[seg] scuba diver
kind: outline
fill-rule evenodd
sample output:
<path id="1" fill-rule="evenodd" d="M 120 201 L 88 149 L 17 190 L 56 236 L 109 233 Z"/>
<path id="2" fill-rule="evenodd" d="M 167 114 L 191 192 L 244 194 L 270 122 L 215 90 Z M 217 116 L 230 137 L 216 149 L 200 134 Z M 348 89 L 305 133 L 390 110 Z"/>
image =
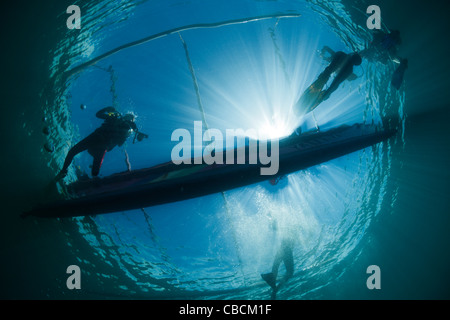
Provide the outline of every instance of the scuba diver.
<path id="1" fill-rule="evenodd" d="M 347 54 L 341 51 L 339 51 L 332 54 L 331 62 L 327 68 L 319 75 L 317 79 L 312 85 L 308 87 L 297 102 L 295 107 L 299 115 L 303 115 L 312 111 L 321 103 L 329 98 L 334 91 L 346 80 L 350 80 L 354 79 L 353 68 L 355 66 L 359 66 L 362 62 L 361 56 L 357 53 Z M 335 77 L 329 87 L 325 91 L 324 88 L 333 73 L 336 73 Z"/>
<path id="2" fill-rule="evenodd" d="M 380 30 L 375 30 L 373 36 L 372 42 L 369 44 L 368 48 L 360 52 L 361 56 L 370 60 L 377 60 L 383 63 L 394 62 L 398 65 L 391 79 L 391 84 L 398 90 L 399 90 L 404 78 L 404 74 L 408 66 L 408 61 L 406 58 L 402 58 L 398 55 L 399 47 L 402 42 L 399 30 L 390 30 L 386 33 Z"/>
<path id="3" fill-rule="evenodd" d="M 294 270 L 294 263 L 293 254 L 294 240 L 290 238 L 284 238 L 276 254 L 273 264 L 272 268 L 272 272 L 261 274 L 261 276 L 267 283 L 272 289 L 272 299 L 276 299 L 276 294 L 280 287 L 284 284 L 293 276 Z M 281 281 L 277 285 L 277 281 L 278 271 L 280 266 L 282 262 L 284 263 L 286 270 L 285 274 Z"/>
<path id="4" fill-rule="evenodd" d="M 130 135 L 135 132 L 133 143 L 137 140 L 141 141 L 149 136 L 139 131 L 134 121 L 136 117 L 131 113 L 129 113 L 122 115 L 114 108 L 110 106 L 100 110 L 96 113 L 96 117 L 105 120 L 102 125 L 91 134 L 71 148 L 67 155 L 62 169 L 55 179 L 57 181 L 63 178 L 67 175 L 67 170 L 75 155 L 87 150 L 89 154 L 93 157 L 92 176 L 98 176 L 104 157 L 107 151 L 111 151 L 116 146 L 122 146 Z"/>
<path id="5" fill-rule="evenodd" d="M 374 31 L 372 40 L 369 45 L 366 49 L 360 52 L 361 56 L 369 60 L 377 60 L 386 63 L 391 60 L 393 61 L 397 59 L 399 47 L 402 42 L 399 30 L 391 30 L 387 33 L 380 30 L 375 29 Z"/>

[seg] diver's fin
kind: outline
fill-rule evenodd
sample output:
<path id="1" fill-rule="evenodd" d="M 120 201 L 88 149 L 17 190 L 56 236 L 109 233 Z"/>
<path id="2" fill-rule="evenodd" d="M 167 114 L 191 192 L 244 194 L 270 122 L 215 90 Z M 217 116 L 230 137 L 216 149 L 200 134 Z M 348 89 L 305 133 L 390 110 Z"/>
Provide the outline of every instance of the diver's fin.
<path id="1" fill-rule="evenodd" d="M 331 62 L 332 59 L 335 53 L 336 52 L 327 46 L 324 46 L 320 52 L 321 57 L 326 61 Z"/>
<path id="2" fill-rule="evenodd" d="M 399 90 L 402 84 L 405 72 L 408 67 L 408 60 L 406 59 L 401 59 L 400 65 L 397 68 L 394 73 L 392 77 L 391 84 L 398 90 Z"/>
<path id="3" fill-rule="evenodd" d="M 314 110 L 323 100 L 323 92 L 317 89 L 313 84 L 306 90 L 305 91 L 297 102 L 295 106 L 296 115 L 299 116 L 303 116 L 308 113 Z"/>
<path id="4" fill-rule="evenodd" d="M 274 291 L 277 289 L 276 284 L 276 280 L 272 272 L 269 273 L 261 274 L 261 276 Z"/>

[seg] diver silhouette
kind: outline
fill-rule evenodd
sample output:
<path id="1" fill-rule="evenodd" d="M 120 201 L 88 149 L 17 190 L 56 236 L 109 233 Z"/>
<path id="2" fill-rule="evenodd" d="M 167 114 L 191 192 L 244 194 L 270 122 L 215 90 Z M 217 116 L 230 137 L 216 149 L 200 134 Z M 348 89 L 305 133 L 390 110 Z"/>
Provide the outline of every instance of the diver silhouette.
<path id="1" fill-rule="evenodd" d="M 360 55 L 364 58 L 370 60 L 376 60 L 385 63 L 398 59 L 398 54 L 399 48 L 402 42 L 399 30 L 391 30 L 388 32 L 384 32 L 380 30 L 374 30 L 372 40 L 367 47 L 367 48 L 360 52 Z"/>
<path id="2" fill-rule="evenodd" d="M 321 103 L 329 98 L 333 92 L 337 90 L 341 83 L 342 83 L 346 80 L 352 79 L 353 71 L 353 67 L 360 65 L 362 61 L 361 57 L 358 53 L 348 54 L 341 51 L 333 52 L 330 64 L 325 69 L 318 77 L 313 84 L 308 87 L 297 102 L 295 108 L 298 115 L 303 115 L 312 111 Z M 324 89 L 332 74 L 336 74 L 332 82 L 328 88 Z"/>
<path id="3" fill-rule="evenodd" d="M 281 286 L 285 284 L 293 275 L 294 271 L 294 263 L 293 254 L 294 240 L 290 238 L 284 238 L 281 243 L 275 256 L 274 261 L 272 267 L 272 271 L 268 273 L 261 274 L 261 276 L 267 283 L 272 289 L 272 299 L 276 299 L 276 295 Z M 282 278 L 277 285 L 277 279 L 279 268 L 282 262 L 283 262 L 286 269 L 286 272 L 283 278 Z"/>
<path id="4" fill-rule="evenodd" d="M 405 72 L 408 67 L 408 60 L 399 56 L 398 51 L 402 42 L 399 30 L 389 30 L 389 32 L 384 32 L 380 30 L 374 30 L 373 38 L 368 47 L 364 50 L 360 52 L 361 56 L 369 60 L 376 60 L 385 64 L 392 62 L 398 65 L 392 76 L 391 81 L 392 86 L 399 90 L 403 81 Z"/>
<path id="5" fill-rule="evenodd" d="M 67 175 L 67 170 L 75 155 L 87 150 L 89 154 L 93 157 L 92 176 L 98 176 L 106 152 L 110 151 L 116 146 L 122 146 L 130 135 L 135 131 L 135 140 L 141 141 L 149 136 L 139 131 L 135 123 L 135 117 L 132 113 L 128 113 L 122 116 L 114 107 L 107 107 L 100 110 L 96 113 L 96 117 L 105 120 L 102 125 L 91 134 L 71 148 L 67 155 L 62 169 L 55 179 L 57 181 L 61 179 Z"/>

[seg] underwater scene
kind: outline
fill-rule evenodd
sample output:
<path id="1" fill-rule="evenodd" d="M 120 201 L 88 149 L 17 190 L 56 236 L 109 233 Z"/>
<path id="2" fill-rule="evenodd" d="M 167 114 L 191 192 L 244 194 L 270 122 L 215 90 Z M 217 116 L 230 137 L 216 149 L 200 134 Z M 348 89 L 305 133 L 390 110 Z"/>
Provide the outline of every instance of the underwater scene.
<path id="1" fill-rule="evenodd" d="M 103 1 L 48 1 L 44 3 L 12 4 L 4 12 L 2 67 L 3 157 L 0 295 L 3 300 L 91 299 L 112 300 L 297 300 L 450 299 L 450 191 L 449 80 L 449 45 L 444 42 L 450 25 L 445 16 L 447 2 L 339 0 L 171 0 Z"/>

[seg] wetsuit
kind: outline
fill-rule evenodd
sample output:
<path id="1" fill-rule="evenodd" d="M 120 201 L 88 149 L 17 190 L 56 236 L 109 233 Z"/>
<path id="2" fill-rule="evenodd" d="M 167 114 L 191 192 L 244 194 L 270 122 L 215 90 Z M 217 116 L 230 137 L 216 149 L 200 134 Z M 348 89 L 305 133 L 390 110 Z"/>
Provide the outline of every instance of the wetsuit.
<path id="1" fill-rule="evenodd" d="M 274 291 L 274 295 L 276 292 L 289 278 L 293 276 L 294 271 L 294 267 L 293 250 L 294 243 L 293 239 L 285 238 L 282 242 L 280 247 L 275 257 L 272 268 L 272 272 L 263 274 L 261 276 L 272 288 Z M 286 273 L 285 275 L 278 285 L 278 287 L 276 283 L 278 274 L 278 269 L 283 261 L 286 269 Z"/>
<path id="2" fill-rule="evenodd" d="M 71 148 L 67 155 L 61 172 L 58 176 L 63 176 L 67 173 L 67 169 L 71 163 L 75 155 L 84 151 L 87 150 L 93 158 L 92 172 L 92 176 L 98 176 L 106 151 L 110 151 L 116 146 L 122 146 L 131 134 L 132 130 L 136 131 L 137 129 L 136 124 L 132 121 L 123 119 L 123 117 L 112 107 L 107 107 L 97 112 L 96 117 L 105 120 L 103 124 L 91 134 Z"/>
<path id="3" fill-rule="evenodd" d="M 322 97 L 322 101 L 327 100 L 332 93 L 338 88 L 340 84 L 346 80 L 353 72 L 353 68 L 354 64 L 352 59 L 353 55 L 349 55 L 340 51 L 336 52 L 330 64 L 319 77 L 318 79 L 322 88 L 328 81 L 332 73 L 336 72 L 337 73 L 329 88 L 323 92 Z"/>

